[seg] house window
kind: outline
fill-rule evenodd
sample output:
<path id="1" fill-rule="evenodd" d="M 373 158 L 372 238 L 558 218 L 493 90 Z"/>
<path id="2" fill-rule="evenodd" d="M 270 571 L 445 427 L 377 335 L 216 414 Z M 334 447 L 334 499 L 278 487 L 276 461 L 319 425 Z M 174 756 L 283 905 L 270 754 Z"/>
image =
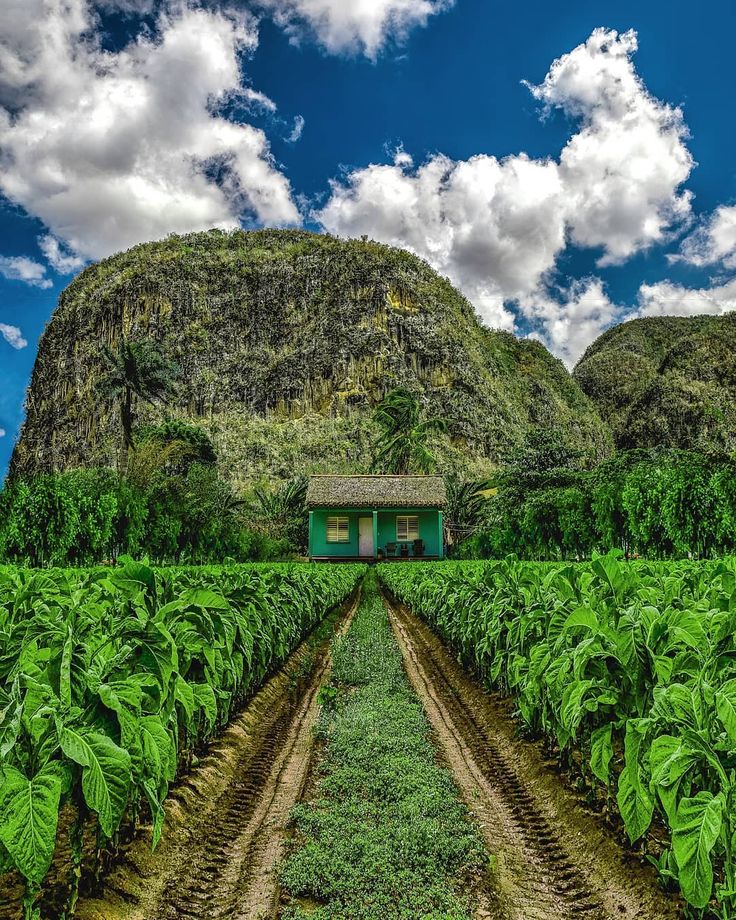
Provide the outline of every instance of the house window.
<path id="1" fill-rule="evenodd" d="M 327 519 L 327 543 L 349 543 L 349 518 L 346 516 L 329 516 Z"/>
<path id="2" fill-rule="evenodd" d="M 396 521 L 396 538 L 398 542 L 407 542 L 415 540 L 419 538 L 419 525 L 417 516 L 397 516 Z"/>

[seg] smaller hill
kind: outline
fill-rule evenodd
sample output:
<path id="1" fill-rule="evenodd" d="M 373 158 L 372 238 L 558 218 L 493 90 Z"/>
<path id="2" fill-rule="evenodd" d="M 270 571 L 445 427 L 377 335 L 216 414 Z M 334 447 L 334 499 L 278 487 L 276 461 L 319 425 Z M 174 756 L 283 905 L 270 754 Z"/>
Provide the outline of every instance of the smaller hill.
<path id="1" fill-rule="evenodd" d="M 632 320 L 608 330 L 589 347 L 573 372 L 574 378 L 611 427 L 618 448 L 657 447 L 736 451 L 736 312 L 721 316 L 657 317 Z"/>

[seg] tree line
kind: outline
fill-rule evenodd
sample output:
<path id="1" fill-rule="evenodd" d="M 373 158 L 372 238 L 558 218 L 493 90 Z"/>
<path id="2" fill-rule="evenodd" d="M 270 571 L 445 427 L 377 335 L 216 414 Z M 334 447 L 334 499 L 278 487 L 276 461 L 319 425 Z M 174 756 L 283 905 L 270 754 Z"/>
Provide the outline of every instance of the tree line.
<path id="1" fill-rule="evenodd" d="M 586 468 L 584 456 L 568 448 L 554 431 L 534 431 L 490 482 L 475 484 L 476 499 L 480 497 L 470 528 L 460 533 L 455 555 L 466 558 L 501 558 L 511 554 L 530 559 L 588 559 L 592 553 L 620 549 L 627 557 L 672 558 L 705 558 L 736 553 L 736 460 L 727 454 L 709 454 L 692 450 L 660 449 L 620 451 L 592 468 Z"/>
<path id="2" fill-rule="evenodd" d="M 0 494 L 0 561 L 35 565 L 90 565 L 122 555 L 147 556 L 155 562 L 203 562 L 267 560 L 303 553 L 307 543 L 306 476 L 277 485 L 256 485 L 247 496 L 238 495 L 218 473 L 214 447 L 204 430 L 174 419 L 157 426 L 135 427 L 134 406 L 142 401 L 167 403 L 176 389 L 177 367 L 165 361 L 151 343 L 123 340 L 103 354 L 108 368 L 99 386 L 101 397 L 119 405 L 121 442 L 117 468 L 78 470 L 10 480 Z M 536 429 L 484 480 L 470 480 L 457 473 L 447 473 L 446 537 L 451 555 L 461 558 L 501 558 L 511 554 L 530 559 L 583 559 L 618 547 L 627 556 L 702 558 L 736 552 L 736 460 L 729 455 L 670 449 L 621 451 L 593 468 L 584 453 L 569 446 L 554 429 Z M 402 474 L 437 472 L 433 446 L 447 428 L 443 419 L 425 418 L 419 396 L 404 387 L 392 390 L 375 409 L 374 472 Z"/>

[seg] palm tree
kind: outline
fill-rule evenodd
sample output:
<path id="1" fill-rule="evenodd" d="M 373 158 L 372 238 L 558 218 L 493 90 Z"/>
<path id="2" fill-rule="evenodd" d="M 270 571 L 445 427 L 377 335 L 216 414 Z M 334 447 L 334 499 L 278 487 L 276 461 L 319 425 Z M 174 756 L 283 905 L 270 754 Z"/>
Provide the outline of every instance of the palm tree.
<path id="1" fill-rule="evenodd" d="M 270 536 L 275 538 L 284 537 L 300 548 L 304 548 L 306 544 L 307 523 L 308 519 L 305 506 L 308 478 L 304 476 L 299 476 L 269 490 L 257 485 L 253 490 L 253 500 L 249 507 L 253 522 Z"/>
<path id="2" fill-rule="evenodd" d="M 105 346 L 102 353 L 108 370 L 99 382 L 99 392 L 108 401 L 119 400 L 122 440 L 119 472 L 124 473 L 127 466 L 128 453 L 132 444 L 133 415 L 133 397 L 152 404 L 166 401 L 178 375 L 178 367 L 163 356 L 155 344 L 148 340 L 131 340 L 123 336 L 119 341 L 117 351 Z"/>
<path id="3" fill-rule="evenodd" d="M 447 503 L 444 518 L 450 545 L 456 545 L 473 534 L 481 522 L 486 503 L 497 492 L 488 480 L 465 480 L 455 475 L 445 476 Z"/>
<path id="4" fill-rule="evenodd" d="M 424 473 L 431 472 L 436 466 L 436 461 L 429 449 L 428 442 L 431 434 L 447 431 L 446 423 L 440 418 L 422 419 L 421 406 L 416 396 L 406 388 L 401 387 L 390 391 L 372 415 L 381 430 L 376 445 L 374 468 L 396 474 L 406 474 L 414 470 Z"/>

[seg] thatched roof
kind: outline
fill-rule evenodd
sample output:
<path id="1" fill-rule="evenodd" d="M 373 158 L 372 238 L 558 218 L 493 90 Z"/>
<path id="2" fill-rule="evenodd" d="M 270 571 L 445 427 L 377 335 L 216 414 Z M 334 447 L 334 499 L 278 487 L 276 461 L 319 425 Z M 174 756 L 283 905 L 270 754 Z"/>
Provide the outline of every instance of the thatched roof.
<path id="1" fill-rule="evenodd" d="M 344 476 L 323 475 L 310 477 L 305 504 L 310 508 L 333 508 L 337 509 L 356 508 L 443 508 L 447 499 L 445 485 L 441 476 L 416 475 L 366 475 Z"/>

